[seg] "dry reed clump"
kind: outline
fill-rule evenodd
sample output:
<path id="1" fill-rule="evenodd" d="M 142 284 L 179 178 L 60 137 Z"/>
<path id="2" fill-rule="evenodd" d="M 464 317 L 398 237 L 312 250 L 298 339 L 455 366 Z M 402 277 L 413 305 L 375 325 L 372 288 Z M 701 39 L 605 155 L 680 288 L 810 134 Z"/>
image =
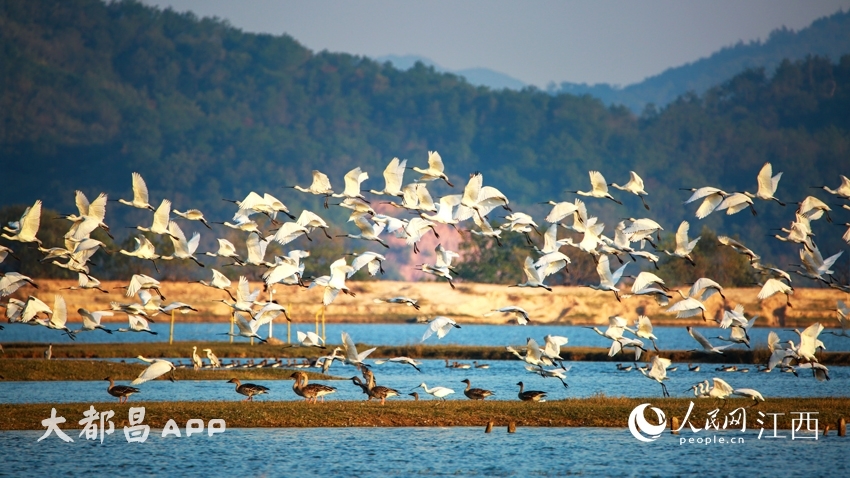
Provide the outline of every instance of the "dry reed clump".
<path id="1" fill-rule="evenodd" d="M 519 305 L 528 311 L 534 324 L 552 323 L 565 324 L 604 324 L 610 315 L 619 315 L 631 319 L 641 314 L 648 315 L 656 325 L 693 325 L 702 323 L 701 318 L 678 319 L 647 297 L 632 297 L 617 303 L 610 294 L 581 287 L 554 287 L 552 291 L 509 288 L 504 285 L 464 283 L 454 290 L 442 282 L 369 281 L 365 282 L 351 282 L 348 286 L 359 292 L 356 297 L 341 295 L 325 312 L 326 320 L 334 322 L 394 322 L 413 321 L 418 316 L 446 315 L 461 319 L 467 323 L 503 323 L 507 320 L 498 313 L 484 318 L 483 313 L 507 305 Z M 725 303 L 717 293 L 706 302 L 707 317 L 719 317 L 724 309 L 743 304 L 748 315 L 760 315 L 757 326 L 801 327 L 820 320 L 826 327 L 838 327 L 834 305 L 845 294 L 833 289 L 795 289 L 792 309 L 785 306 L 784 297 L 772 297 L 759 303 L 755 288 L 726 288 L 724 293 L 728 299 Z M 110 301 L 131 302 L 118 287 L 127 285 L 119 281 L 107 281 L 102 285 L 109 293 L 87 290 L 78 291 L 60 290 L 76 284 L 73 280 L 42 280 L 37 280 L 39 290 L 28 286 L 15 293 L 18 298 L 33 294 L 51 304 L 55 293 L 63 294 L 68 304 L 70 322 L 80 322 L 75 312 L 80 306 L 89 310 L 108 310 Z M 196 283 L 164 282 L 161 288 L 168 301 L 181 301 L 193 305 L 200 312 L 177 316 L 177 321 L 229 321 L 230 308 L 216 300 L 229 299 L 225 292 Z M 274 299 L 287 307 L 295 322 L 311 323 L 320 309 L 322 288 L 307 289 L 278 285 L 275 289 Z M 402 305 L 375 303 L 372 299 L 392 297 L 402 294 L 420 300 L 421 311 Z M 117 314 L 105 321 L 126 322 L 126 314 Z M 263 283 L 253 282 L 251 288 L 261 288 Z"/>

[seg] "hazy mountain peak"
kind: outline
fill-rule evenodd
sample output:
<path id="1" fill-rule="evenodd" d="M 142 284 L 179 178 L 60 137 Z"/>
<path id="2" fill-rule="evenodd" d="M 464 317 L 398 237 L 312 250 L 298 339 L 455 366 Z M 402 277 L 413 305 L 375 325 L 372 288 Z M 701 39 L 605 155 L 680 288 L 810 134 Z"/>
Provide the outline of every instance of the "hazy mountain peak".
<path id="1" fill-rule="evenodd" d="M 374 59 L 380 63 L 389 62 L 396 68 L 400 70 L 406 70 L 412 68 L 418 61 L 427 66 L 433 67 L 436 71 L 450 73 L 464 77 L 468 83 L 478 86 L 484 86 L 494 89 L 501 89 L 505 88 L 519 90 L 527 86 L 527 84 L 506 74 L 487 68 L 480 67 L 468 68 L 457 70 L 453 70 L 442 67 L 429 58 L 417 55 L 385 55 Z"/>

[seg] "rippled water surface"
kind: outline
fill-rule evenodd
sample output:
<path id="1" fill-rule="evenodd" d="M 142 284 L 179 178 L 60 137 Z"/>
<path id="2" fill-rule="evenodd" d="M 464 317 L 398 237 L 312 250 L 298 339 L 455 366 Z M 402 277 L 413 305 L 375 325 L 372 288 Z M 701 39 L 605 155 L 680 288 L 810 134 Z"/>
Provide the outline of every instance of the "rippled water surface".
<path id="1" fill-rule="evenodd" d="M 680 438 L 666 433 L 653 443 L 640 443 L 625 429 L 589 428 L 518 428 L 515 434 L 507 434 L 505 428 L 496 428 L 488 435 L 480 428 L 395 428 L 227 429 L 222 435 L 161 438 L 159 430 L 153 430 L 144 444 L 128 444 L 120 430 L 103 441 L 84 441 L 72 430 L 68 430 L 75 442 L 66 444 L 53 435 L 37 443 L 43 431 L 0 431 L 0 474 L 15 476 L 311 476 L 323 477 L 444 476 L 674 476 L 704 474 L 715 476 L 849 476 L 850 467 L 845 459 L 847 442 L 834 436 L 819 440 L 757 439 L 758 431 L 724 431 L 717 436 L 743 438 L 744 443 L 703 445 L 678 443 Z"/>
<path id="2" fill-rule="evenodd" d="M 544 378 L 526 371 L 524 362 L 518 360 L 488 361 L 489 369 L 463 369 L 445 368 L 444 361 L 425 360 L 419 373 L 408 365 L 386 363 L 372 367 L 379 384 L 400 390 L 402 397 L 390 399 L 413 399 L 407 394 L 424 381 L 429 387 L 444 386 L 456 390 L 447 400 L 467 400 L 462 391 L 466 384 L 460 382 L 467 377 L 474 387 L 492 390 L 496 399 L 514 400 L 518 391 L 517 382 L 523 381 L 527 389 L 547 391 L 551 400 L 600 394 L 611 396 L 661 397 L 661 385 L 635 371 L 625 372 L 617 369 L 616 364 L 607 362 L 583 362 L 565 363 L 571 369 L 567 373 L 567 388 L 556 378 Z M 818 382 L 810 375 L 801 373 L 799 377 L 783 372 L 759 373 L 753 367 L 749 373 L 715 371 L 719 364 L 701 364 L 700 372 L 689 372 L 686 364 L 679 364 L 679 369 L 668 373 L 667 387 L 672 396 L 689 397 L 688 388 L 694 383 L 720 376 L 734 388 L 754 388 L 767 397 L 850 396 L 850 387 L 846 386 L 850 367 L 830 366 L 831 381 Z M 25 403 L 96 402 L 116 400 L 105 392 L 109 383 L 101 381 L 18 382 L 0 382 L 0 403 Z M 165 380 L 157 380 L 139 385 L 140 393 L 132 396 L 131 401 L 241 400 L 246 397 L 235 393 L 233 384 L 226 383 L 231 374 L 226 370 L 221 370 L 222 380 L 181 380 L 173 383 Z M 292 380 L 249 380 L 270 389 L 270 394 L 259 396 L 255 400 L 300 400 L 291 389 Z M 336 387 L 337 392 L 328 396 L 327 400 L 361 400 L 365 397 L 358 386 L 349 381 L 324 381 L 329 385 Z M 354 367 L 335 363 L 328 372 L 339 377 L 349 377 L 360 374 Z M 425 399 L 432 399 L 420 387 L 417 392 Z M 281 379 L 290 373 L 281 371 Z"/>
<path id="3" fill-rule="evenodd" d="M 529 336 L 541 343 L 546 334 L 566 336 L 569 340 L 568 346 L 608 347 L 610 342 L 590 329 L 578 326 L 550 325 L 462 325 L 462 329 L 453 329 L 446 337 L 438 340 L 435 335 L 426 340 L 424 344 L 445 344 L 491 346 L 524 345 Z M 339 343 L 341 332 L 348 332 L 356 342 L 377 345 L 401 345 L 418 344 L 427 328 L 426 324 L 334 324 L 326 324 L 326 336 L 328 343 Z M 163 317 L 161 321 L 149 325 L 158 335 L 143 333 L 108 333 L 96 331 L 77 334 L 76 343 L 141 342 L 168 342 L 169 332 L 168 318 Z M 5 330 L 0 332 L 0 342 L 11 342 L 72 343 L 71 339 L 58 331 L 21 324 L 7 324 Z M 221 335 L 230 331 L 229 323 L 175 323 L 175 341 L 223 341 L 229 338 Z M 658 338 L 658 348 L 665 350 L 689 350 L 699 347 L 683 327 L 655 327 L 654 333 Z M 783 341 L 791 339 L 798 342 L 798 335 L 785 329 L 767 328 L 754 328 L 750 330 L 751 346 L 765 347 L 769 331 L 776 331 Z M 818 337 L 824 342 L 828 351 L 850 351 L 850 338 L 832 335 L 826 332 L 835 330 L 828 329 Z M 696 327 L 706 337 L 729 336 L 729 331 L 713 327 Z M 275 324 L 272 335 L 282 340 L 286 340 L 286 324 Z M 313 324 L 302 324 L 292 326 L 291 334 L 294 338 L 296 330 L 315 331 Z M 267 327 L 262 327 L 259 333 L 262 337 L 267 337 Z M 126 327 L 126 324 L 106 324 L 110 328 Z M 721 346 L 724 342 L 711 338 L 711 342 Z M 248 340 L 236 337 L 237 342 Z M 743 344 L 734 347 L 745 349 Z"/>

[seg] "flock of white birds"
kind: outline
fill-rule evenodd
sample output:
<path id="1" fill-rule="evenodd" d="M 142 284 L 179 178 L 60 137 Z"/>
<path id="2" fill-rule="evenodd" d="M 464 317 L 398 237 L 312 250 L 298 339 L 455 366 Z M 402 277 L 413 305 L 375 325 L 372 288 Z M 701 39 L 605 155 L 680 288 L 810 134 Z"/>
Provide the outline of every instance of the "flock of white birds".
<path id="1" fill-rule="evenodd" d="M 427 168 L 407 167 L 407 160 L 393 159 L 383 172 L 385 187 L 368 193 L 398 198 L 390 204 L 410 216 L 398 217 L 375 212 L 360 186 L 370 176 L 358 167 L 345 174 L 343 191 L 335 192 L 327 175 L 315 170 L 310 187 L 292 186 L 295 190 L 323 197 L 325 209 L 332 197 L 351 212 L 349 220 L 359 232 L 342 236 L 389 246 L 381 236 L 394 235 L 418 252 L 418 242 L 429 233 L 439 236 L 435 226 L 442 223 L 456 229 L 470 223 L 469 231 L 500 243 L 501 234 L 524 234 L 531 252 L 522 265 L 526 279 L 514 286 L 551 289 L 545 279 L 572 263 L 564 248 L 594 258 L 600 282 L 588 287 L 612 293 L 617 301 L 634 296 L 651 296 L 665 307 L 679 294 L 680 298 L 666 310 L 680 317 L 700 316 L 729 331 L 728 345 L 715 345 L 690 326 L 688 332 L 706 353 L 719 353 L 737 343 L 750 346 L 748 332 L 757 317 L 747 318 L 741 305 L 725 309 L 721 319 L 706 318 L 705 301 L 714 294 L 723 295 L 723 287 L 709 277 L 699 278 L 686 293 L 666 286 L 661 278 L 649 271 L 639 272 L 627 293 L 619 285 L 629 263 L 625 258 L 657 264 L 660 252 L 653 241 L 665 229 L 651 218 L 631 218 L 620 222 L 605 236 L 605 225 L 590 214 L 583 200 L 548 202 L 553 208 L 544 219 L 547 228 L 543 234 L 532 216 L 510 209 L 508 198 L 495 187 L 484 185 L 482 173 L 471 174 L 461 194 L 445 195 L 435 202 L 428 190 L 428 181 L 441 180 L 453 188 L 438 152 L 429 152 Z M 240 202 L 231 221 L 216 223 L 246 233 L 244 256 L 231 241 L 218 237 L 219 249 L 204 254 L 232 261 L 227 265 L 260 267 L 267 291 L 277 284 L 324 288 L 322 307 L 330 306 L 341 292 L 353 296 L 345 281 L 363 267 L 373 276 L 383 272 L 385 255 L 370 251 L 341 257 L 330 265 L 329 275 L 313 278 L 306 285 L 303 271 L 311 252 L 297 249 L 267 260 L 266 250 L 271 242 L 284 246 L 319 229 L 330 239 L 329 225 L 318 214 L 304 209 L 296 218 L 280 200 L 267 193 L 251 192 Z M 0 298 L 8 297 L 4 305 L 8 321 L 43 326 L 69 335 L 99 329 L 112 333 L 101 325 L 101 318 L 118 312 L 126 314 L 130 325 L 117 331 L 153 333 L 147 324 L 151 313 L 192 310 L 189 304 L 176 302 L 165 304 L 158 280 L 145 274 L 133 274 L 126 287 L 126 298 L 138 296 L 141 302 L 121 303 L 113 300 L 111 311 L 78 310 L 83 327 L 70 330 L 65 299 L 57 293 L 52 308 L 31 293 L 25 301 L 8 296 L 23 286 L 37 287 L 33 279 L 18 272 L 7 272 L 0 280 Z M 89 236 L 99 228 L 108 231 L 106 220 L 107 195 L 102 193 L 91 203 L 81 191 L 76 191 L 77 214 L 63 216 L 72 224 L 61 246 L 45 248 L 37 236 L 43 203 L 38 199 L 18 220 L 3 227 L 3 239 L 37 247 L 52 264 L 79 273 L 79 285 L 69 289 L 102 289 L 89 267 L 91 257 L 105 244 Z M 157 261 L 182 260 L 205 266 L 196 256 L 201 236 L 195 231 L 189 240 L 175 217 L 212 227 L 199 209 L 173 210 L 171 201 L 164 198 L 156 209 L 150 204 L 146 185 L 140 173 L 132 173 L 132 200 L 118 199 L 122 205 L 154 211 L 151 223 L 135 229 L 170 238 L 174 251 L 166 256 L 143 234 L 136 236 L 136 249 L 119 253 L 152 263 L 158 272 Z M 792 272 L 849 293 L 850 287 L 835 280 L 831 268 L 843 250 L 825 259 L 815 243 L 812 222 L 829 216 L 830 206 L 811 195 L 799 202 L 792 222 L 776 239 L 800 245 L 800 267 Z M 276 300 L 259 301 L 260 289 L 252 290 L 244 275 L 231 293 L 231 278 L 212 268 L 212 279 L 201 284 L 226 291 L 238 331 L 237 336 L 264 340 L 258 333 L 261 326 L 289 314 Z M 767 162 L 757 176 L 757 192 L 729 192 L 710 186 L 692 189 L 684 204 L 701 201 L 695 215 L 699 220 L 715 212 L 732 215 L 749 208 L 755 216 L 754 200 L 775 201 L 785 206 L 775 195 L 782 172 L 775 175 Z M 823 326 L 817 322 L 800 333 L 798 341 L 782 341 L 772 332 L 769 345 L 771 356 L 764 369 L 809 370 L 818 380 L 828 379 L 828 369 L 817 360 Z M 624 317 L 610 317 L 607 330 L 593 329 L 610 342 L 610 357 L 631 349 L 638 360 L 648 339 L 658 351 L 649 317 L 636 317 L 633 329 Z M 560 351 L 568 338 L 546 335 L 543 346 L 529 338 L 524 352 L 508 347 L 532 372 L 566 381 Z M 789 304 L 793 291 L 790 272 L 762 264 L 759 255 L 731 237 L 719 236 L 717 241 L 744 255 L 763 279 L 758 300 L 784 293 Z M 599 171 L 590 171 L 590 190 L 569 193 L 622 203 L 609 192 L 609 186 L 638 197 L 649 211 L 643 180 L 633 170 L 626 185 L 609 184 Z M 437 245 L 435 262 L 418 264 L 416 269 L 444 280 L 454 289 L 452 264 L 460 255 Z M 712 384 L 695 384 L 694 395 L 718 398 L 736 394 L 764 400 L 755 389 L 734 389 L 719 378 Z M 676 229 L 675 248 L 663 252 L 694 264 L 692 253 L 700 238 L 689 237 L 689 222 L 683 220 Z M 343 334 L 343 346 L 327 357 L 325 371 L 334 359 L 361 366 L 373 349 L 358 353 L 350 336 Z M 668 395 L 664 382 L 671 361 L 658 353 L 641 373 L 661 384 L 664 395 Z M 434 334 L 441 338 L 459 325 L 449 317 L 439 316 L 430 321 L 422 342 Z M 139 359 L 153 363 L 133 384 L 153 379 L 175 369 L 171 361 Z M 487 312 L 513 314 L 521 326 L 531 320 L 527 312 L 514 304 Z M 839 188 L 818 187 L 843 200 L 850 200 L 850 180 L 842 175 Z M 316 333 L 298 334 L 302 345 L 324 347 L 324 341 Z M 420 308 L 415 297 L 393 297 L 374 300 Z M 847 336 L 847 307 L 839 301 L 838 313 L 843 335 Z M 500 207 L 510 212 L 500 226 L 490 213 Z M 0 244 L 0 262 L 16 256 L 11 248 Z M 407 169 L 418 173 L 416 180 L 405 185 L 403 179 Z M 579 235 L 581 240 L 558 236 L 560 227 Z M 525 391 L 520 398 L 538 401 L 542 395 Z M 542 246 L 532 241 L 532 230 L 543 236 Z M 415 365 L 415 360 L 401 357 L 390 359 Z M 610 257 L 623 264 L 612 271 Z M 367 377 L 364 393 L 376 385 Z M 850 228 L 842 238 L 850 244 Z M 280 215 L 286 215 L 290 221 L 278 221 Z M 434 395 L 443 399 L 445 390 Z M 308 385 L 299 379 L 295 385 Z"/>

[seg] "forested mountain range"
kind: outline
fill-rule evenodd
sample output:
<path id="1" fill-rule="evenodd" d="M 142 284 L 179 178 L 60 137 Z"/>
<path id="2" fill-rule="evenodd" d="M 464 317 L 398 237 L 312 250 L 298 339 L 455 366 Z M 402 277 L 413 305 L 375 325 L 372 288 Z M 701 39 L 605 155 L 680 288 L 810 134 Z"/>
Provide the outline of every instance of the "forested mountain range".
<path id="1" fill-rule="evenodd" d="M 547 89 L 552 92 L 580 95 L 587 94 L 600 99 L 607 105 L 618 104 L 625 105 L 639 114 L 649 103 L 659 107 L 665 106 L 681 95 L 690 92 L 702 94 L 709 89 L 724 82 L 748 69 L 762 68 L 770 74 L 785 60 L 802 60 L 809 56 L 821 56 L 836 61 L 844 55 L 850 53 L 850 12 L 840 12 L 814 21 L 810 26 L 795 32 L 784 27 L 773 31 L 765 41 L 741 42 L 729 47 L 724 48 L 708 57 L 680 66 L 671 68 L 640 82 L 620 87 L 603 83 L 591 85 L 565 82 Z"/>
<path id="2" fill-rule="evenodd" d="M 682 219 L 689 219 L 693 236 L 705 225 L 721 234 L 736 235 L 777 265 L 795 262 L 798 247 L 766 237 L 794 220 L 794 202 L 814 193 L 832 205 L 836 222 L 850 222 L 850 214 L 816 186 L 836 187 L 850 168 L 850 56 L 783 61 L 774 70 L 750 69 L 700 94 L 685 94 L 665 107 L 636 116 L 626 107 L 608 107 L 590 96 L 552 95 L 535 89 L 493 91 L 420 64 L 405 72 L 360 56 L 310 51 L 289 36 L 247 34 L 222 22 L 148 7 L 133 1 L 106 3 L 96 0 L 2 1 L 0 5 L 0 161 L 2 165 L 0 206 L 29 205 L 42 198 L 46 208 L 67 213 L 74 212 L 74 190 L 81 189 L 91 198 L 104 191 L 113 199 L 130 197 L 130 173 L 137 170 L 146 178 L 153 203 L 168 197 L 177 209 L 200 208 L 213 220 L 229 220 L 234 206 L 221 198 L 241 199 L 250 191 L 273 193 L 295 211 L 321 209 L 321 201 L 283 187 L 309 184 L 313 168 L 325 172 L 340 190 L 344 173 L 359 165 L 371 175 L 364 188 L 382 189 L 381 172 L 392 157 L 407 158 L 409 166 L 426 166 L 428 150 L 439 151 L 456 188 L 431 182 L 434 197 L 461 190 L 471 172 L 482 171 L 485 183 L 497 187 L 509 197 L 513 208 L 543 217 L 548 200 L 573 200 L 568 190 L 589 190 L 588 170 L 600 170 L 609 182 L 626 183 L 631 169 L 645 178 L 651 212 L 645 211 L 637 198 L 616 192 L 624 207 L 607 200 L 587 199 L 588 208 L 611 228 L 623 217 L 654 217 L 672 234 Z M 766 161 L 784 173 L 777 194 L 788 206 L 757 200 L 758 216 L 713 214 L 700 222 L 693 215 L 696 205 L 682 206 L 690 188 L 711 185 L 730 191 L 756 191 L 756 174 Z M 826 254 L 840 250 L 842 229 L 822 221 L 815 225 L 818 243 Z M 134 225 L 150 220 L 148 213 L 110 204 L 109 224 Z M 329 219 L 346 231 L 347 211 L 332 207 Z M 130 235 L 116 228 L 118 241 Z"/>

